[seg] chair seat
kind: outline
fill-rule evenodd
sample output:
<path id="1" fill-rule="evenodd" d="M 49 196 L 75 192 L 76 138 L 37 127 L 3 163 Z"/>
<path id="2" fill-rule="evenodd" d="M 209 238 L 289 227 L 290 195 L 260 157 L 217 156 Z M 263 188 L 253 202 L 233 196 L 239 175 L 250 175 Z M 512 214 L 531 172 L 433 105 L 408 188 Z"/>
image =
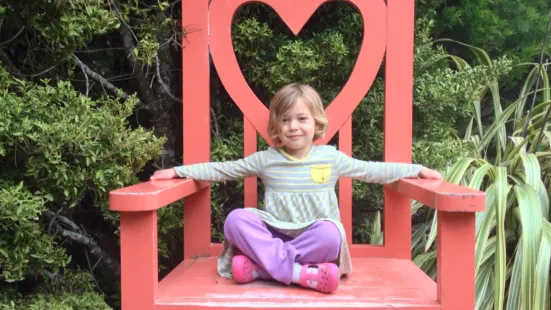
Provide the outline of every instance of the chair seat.
<path id="1" fill-rule="evenodd" d="M 325 294 L 293 285 L 289 286 L 270 281 L 255 281 L 240 286 L 232 280 L 217 276 L 216 257 L 185 260 L 159 283 L 156 301 L 156 309 L 195 309 L 204 307 L 212 309 L 219 308 L 293 308 L 308 309 L 331 308 L 354 308 L 383 309 L 389 308 L 410 309 L 441 309 L 436 299 L 436 283 L 420 270 L 413 262 L 406 260 L 383 258 L 353 258 L 353 273 L 348 277 L 342 278 L 338 290 L 332 294 Z"/>

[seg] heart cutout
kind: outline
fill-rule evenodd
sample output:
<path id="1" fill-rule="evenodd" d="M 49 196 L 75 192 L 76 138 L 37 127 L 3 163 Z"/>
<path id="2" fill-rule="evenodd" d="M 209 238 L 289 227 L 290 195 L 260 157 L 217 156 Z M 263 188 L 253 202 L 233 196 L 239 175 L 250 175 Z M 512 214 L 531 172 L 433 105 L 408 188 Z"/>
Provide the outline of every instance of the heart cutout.
<path id="1" fill-rule="evenodd" d="M 281 18 L 296 36 L 318 7 L 329 0 L 299 0 L 295 1 L 285 0 L 212 0 L 209 8 L 210 30 L 210 49 L 214 65 L 227 92 L 250 122 L 268 143 L 272 144 L 267 131 L 267 126 L 269 118 L 269 111 L 253 92 L 246 81 L 239 66 L 233 47 L 231 35 L 231 26 L 234 15 L 241 6 L 250 2 L 261 2 L 271 7 Z M 386 45 L 386 5 L 384 0 L 346 0 L 356 7 L 362 18 L 364 35 L 355 65 L 349 78 L 338 95 L 334 99 L 325 109 L 329 119 L 329 125 L 325 137 L 316 141 L 316 144 L 326 144 L 351 116 L 353 112 L 370 88 L 382 62 Z"/>

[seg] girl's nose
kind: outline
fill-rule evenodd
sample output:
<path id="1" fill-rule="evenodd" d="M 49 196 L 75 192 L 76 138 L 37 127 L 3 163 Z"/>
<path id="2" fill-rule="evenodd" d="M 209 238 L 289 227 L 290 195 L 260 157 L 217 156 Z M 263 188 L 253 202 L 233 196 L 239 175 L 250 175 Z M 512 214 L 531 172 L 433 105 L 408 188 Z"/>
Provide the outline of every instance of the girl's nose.
<path id="1" fill-rule="evenodd" d="M 296 125 L 298 125 L 296 121 L 291 121 L 290 124 L 290 129 L 295 129 L 299 126 Z"/>

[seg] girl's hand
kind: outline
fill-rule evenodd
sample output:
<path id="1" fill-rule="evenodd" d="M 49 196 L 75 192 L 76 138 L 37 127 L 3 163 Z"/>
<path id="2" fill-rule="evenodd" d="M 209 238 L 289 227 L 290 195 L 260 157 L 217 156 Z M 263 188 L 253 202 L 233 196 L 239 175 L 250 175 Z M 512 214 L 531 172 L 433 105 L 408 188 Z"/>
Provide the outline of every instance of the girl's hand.
<path id="1" fill-rule="evenodd" d="M 178 176 L 173 168 L 169 168 L 171 169 L 167 169 L 159 170 L 155 171 L 153 175 L 150 178 L 150 180 L 161 180 L 177 178 Z"/>
<path id="2" fill-rule="evenodd" d="M 418 175 L 420 178 L 431 179 L 442 179 L 442 175 L 438 172 L 434 170 L 424 167 L 420 170 L 420 171 Z"/>

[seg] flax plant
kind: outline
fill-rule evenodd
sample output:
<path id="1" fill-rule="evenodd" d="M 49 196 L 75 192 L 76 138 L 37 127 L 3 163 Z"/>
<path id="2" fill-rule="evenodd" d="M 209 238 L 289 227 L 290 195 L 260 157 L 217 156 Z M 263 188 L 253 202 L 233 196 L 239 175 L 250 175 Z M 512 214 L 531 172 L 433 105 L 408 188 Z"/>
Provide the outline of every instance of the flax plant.
<path id="1" fill-rule="evenodd" d="M 538 310 L 550 309 L 549 292 L 551 249 L 551 232 L 549 200 L 551 189 L 551 131 L 546 116 L 551 104 L 551 94 L 546 64 L 524 63 L 519 65 L 532 67 L 515 101 L 506 105 L 501 100 L 498 81 L 494 80 L 481 90 L 480 95 L 473 101 L 473 116 L 466 130 L 464 139 L 470 142 L 472 149 L 471 155 L 457 160 L 444 174 L 446 181 L 485 191 L 487 199 L 485 212 L 476 213 L 476 309 Z M 434 213 L 430 220 L 417 230 L 412 237 L 414 261 L 434 279 L 436 271 L 436 255 L 434 242 L 437 237 L 437 217 Z M 489 124 L 485 124 L 481 114 L 481 106 L 487 96 L 493 106 L 494 120 Z M 490 66 L 492 62 L 484 50 L 454 41 L 470 49 L 479 63 Z M 455 56 L 449 56 L 460 69 L 470 66 L 465 60 Z M 411 212 L 416 212 L 422 205 L 415 202 Z M 526 105 L 532 97 L 536 99 L 533 105 Z M 534 84 L 539 84 L 536 90 L 532 90 Z"/>

